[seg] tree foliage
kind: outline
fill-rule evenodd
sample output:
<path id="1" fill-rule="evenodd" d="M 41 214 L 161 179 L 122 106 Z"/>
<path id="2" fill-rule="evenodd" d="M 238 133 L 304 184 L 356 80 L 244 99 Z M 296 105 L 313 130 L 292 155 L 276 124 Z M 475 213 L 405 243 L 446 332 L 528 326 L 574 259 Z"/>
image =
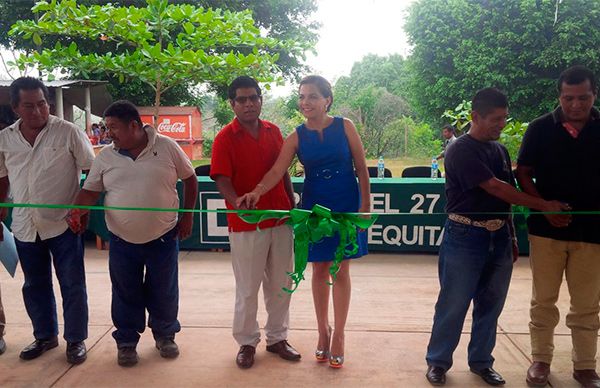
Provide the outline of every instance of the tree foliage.
<path id="1" fill-rule="evenodd" d="M 334 103 L 333 110 L 353 120 L 361 136 L 367 156 L 374 157 L 391 152 L 396 139 L 390 136 L 387 125 L 405 115 L 410 115 L 410 109 L 406 101 L 403 97 L 405 91 L 406 77 L 404 66 L 404 59 L 399 55 L 393 55 L 385 57 L 369 55 L 354 64 L 349 75 L 338 79 L 334 88 Z"/>
<path id="2" fill-rule="evenodd" d="M 410 7 L 405 26 L 410 42 L 414 47 L 408 65 L 410 73 L 410 96 L 411 106 L 421 117 L 440 124 L 440 116 L 448 106 L 454 106 L 463 100 L 470 100 L 477 90 L 489 86 L 500 87 L 509 95 L 511 115 L 526 122 L 556 106 L 556 80 L 561 71 L 574 64 L 584 64 L 597 73 L 600 69 L 600 1 L 561 1 L 555 21 L 556 0 L 419 0 Z"/>
<path id="3" fill-rule="evenodd" d="M 198 7 L 229 10 L 237 12 L 249 10 L 256 24 L 261 30 L 263 34 L 281 41 L 291 39 L 301 43 L 305 49 L 312 49 L 318 37 L 317 32 L 319 25 L 310 18 L 316 10 L 316 0 L 169 0 L 169 4 L 176 5 L 188 4 Z M 41 47 L 31 40 L 18 35 L 7 35 L 11 25 L 18 20 L 36 20 L 36 15 L 32 10 L 36 0 L 0 0 L 0 46 L 31 52 L 43 48 L 53 48 L 57 42 L 75 42 L 81 53 L 86 54 L 94 53 L 101 54 L 121 52 L 125 47 L 113 41 L 90 40 L 85 37 L 70 36 L 66 41 L 64 36 L 49 34 L 45 35 Z M 118 78 L 102 72 L 90 72 L 90 78 L 110 81 L 109 90 L 115 99 L 127 98 L 138 105 L 152 105 L 154 98 L 152 88 L 139 80 L 131 79 L 125 84 L 120 83 Z M 264 48 L 271 54 L 278 54 L 276 63 L 283 77 L 291 80 L 296 79 L 307 70 L 303 63 L 305 51 L 289 50 L 285 47 L 277 47 L 276 49 Z M 178 105 L 184 103 L 194 106 L 199 102 L 191 84 L 183 84 L 174 87 L 161 96 L 161 103 L 167 105 Z M 78 0 L 78 4 L 88 7 L 94 5 L 105 5 L 109 3 L 115 6 L 131 7 L 146 7 L 146 0 Z M 221 46 L 211 48 L 216 52 L 226 53 L 233 50 L 248 54 L 252 52 L 251 48 Z M 224 95 L 224 86 L 217 83 L 210 83 L 211 88 Z M 173 42 L 180 31 L 174 31 L 170 38 Z"/>
<path id="4" fill-rule="evenodd" d="M 260 30 L 255 26 L 250 11 L 236 12 L 200 8 L 185 4 L 169 4 L 167 0 L 147 0 L 146 8 L 116 7 L 110 4 L 87 6 L 77 4 L 75 0 L 39 1 L 32 10 L 40 15 L 38 21 L 26 20 L 15 23 L 10 31 L 10 35 L 20 35 L 38 45 L 42 45 L 42 37 L 46 35 L 66 37 L 65 42 L 58 40 L 52 48 L 45 47 L 41 50 L 20 57 L 18 63 L 20 67 L 35 65 L 43 72 L 50 74 L 58 67 L 76 77 L 89 78 L 91 73 L 105 73 L 122 83 L 126 80 L 138 80 L 150 87 L 155 93 L 154 103 L 158 107 L 162 94 L 174 87 L 210 81 L 217 84 L 227 85 L 237 74 L 245 73 L 264 81 L 272 81 L 278 70 L 275 64 L 279 54 L 270 53 L 281 48 L 300 55 L 304 47 L 293 41 L 283 41 L 261 36 Z M 92 53 L 81 52 L 77 44 L 71 37 L 111 42 L 122 49 L 118 52 Z M 214 48 L 232 48 L 227 53 Z"/>

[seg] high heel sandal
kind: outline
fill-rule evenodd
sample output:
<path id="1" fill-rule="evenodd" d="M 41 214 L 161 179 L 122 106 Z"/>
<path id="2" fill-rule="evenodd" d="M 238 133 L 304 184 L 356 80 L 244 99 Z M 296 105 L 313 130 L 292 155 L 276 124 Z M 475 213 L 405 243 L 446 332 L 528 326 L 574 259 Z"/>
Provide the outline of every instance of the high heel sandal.
<path id="1" fill-rule="evenodd" d="M 343 367 L 344 359 L 344 355 L 336 355 L 330 354 L 329 359 L 329 365 L 331 368 L 338 369 Z"/>
<path id="2" fill-rule="evenodd" d="M 329 366 L 332 368 L 338 369 L 343 367 L 344 360 L 344 356 L 336 356 L 330 355 L 329 360 Z"/>
<path id="3" fill-rule="evenodd" d="M 330 354 L 329 349 L 322 349 L 317 348 L 315 352 L 315 355 L 316 361 L 320 363 L 327 362 L 330 357 Z M 330 326 L 328 330 L 329 331 L 328 340 L 328 348 L 329 348 L 329 344 L 331 337 L 332 332 L 332 328 Z"/>

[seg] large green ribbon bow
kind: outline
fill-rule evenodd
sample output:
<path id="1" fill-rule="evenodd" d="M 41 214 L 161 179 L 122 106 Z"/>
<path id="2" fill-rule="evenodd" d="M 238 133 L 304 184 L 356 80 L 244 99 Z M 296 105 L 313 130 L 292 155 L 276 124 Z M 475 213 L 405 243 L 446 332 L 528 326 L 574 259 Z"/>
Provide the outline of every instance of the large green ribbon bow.
<path id="1" fill-rule="evenodd" d="M 311 210 L 293 209 L 289 211 L 272 211 L 256 212 L 252 214 L 238 214 L 245 222 L 257 224 L 268 219 L 277 219 L 282 220 L 286 219 L 286 223 L 292 226 L 294 234 L 294 243 L 295 263 L 293 272 L 288 273 L 294 285 L 291 289 L 283 287 L 284 291 L 291 293 L 296 290 L 300 282 L 305 279 L 304 274 L 308 261 L 309 244 L 318 243 L 326 237 L 332 237 L 338 232 L 340 240 L 335 252 L 329 271 L 334 281 L 344 257 L 356 254 L 358 250 L 357 235 L 357 228 L 368 229 L 375 221 L 378 215 L 372 214 L 350 213 L 339 213 L 317 204 Z"/>

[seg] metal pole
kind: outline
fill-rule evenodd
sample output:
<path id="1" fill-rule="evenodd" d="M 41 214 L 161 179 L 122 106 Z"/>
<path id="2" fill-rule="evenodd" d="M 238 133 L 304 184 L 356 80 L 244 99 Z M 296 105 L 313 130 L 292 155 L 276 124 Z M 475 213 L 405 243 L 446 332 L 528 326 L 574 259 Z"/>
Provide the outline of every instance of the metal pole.
<path id="1" fill-rule="evenodd" d="M 64 119 L 64 115 L 63 96 L 63 92 L 62 87 L 59 87 L 55 89 L 55 100 L 56 116 L 62 119 Z"/>
<path id="2" fill-rule="evenodd" d="M 92 122 L 91 124 L 92 119 L 91 114 L 91 96 L 90 87 L 86 87 L 85 90 L 85 120 L 86 126 L 85 130 L 88 135 L 91 135 L 91 130 Z"/>

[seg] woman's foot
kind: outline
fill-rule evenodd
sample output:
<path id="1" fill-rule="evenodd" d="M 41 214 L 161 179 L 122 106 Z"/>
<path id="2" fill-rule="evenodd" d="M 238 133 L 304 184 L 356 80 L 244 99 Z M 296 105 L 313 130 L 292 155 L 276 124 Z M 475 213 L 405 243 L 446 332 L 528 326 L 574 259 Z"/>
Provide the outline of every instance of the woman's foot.
<path id="1" fill-rule="evenodd" d="M 320 330 L 319 335 L 319 339 L 316 351 L 315 350 L 315 355 L 317 362 L 325 362 L 328 360 L 330 353 L 329 353 L 331 334 L 332 330 L 329 326 L 327 334 L 323 334 Z"/>
<path id="2" fill-rule="evenodd" d="M 333 368 L 342 368 L 344 361 L 344 333 L 339 334 L 337 330 L 332 337 L 331 344 L 331 354 L 329 360 L 329 366 Z"/>

